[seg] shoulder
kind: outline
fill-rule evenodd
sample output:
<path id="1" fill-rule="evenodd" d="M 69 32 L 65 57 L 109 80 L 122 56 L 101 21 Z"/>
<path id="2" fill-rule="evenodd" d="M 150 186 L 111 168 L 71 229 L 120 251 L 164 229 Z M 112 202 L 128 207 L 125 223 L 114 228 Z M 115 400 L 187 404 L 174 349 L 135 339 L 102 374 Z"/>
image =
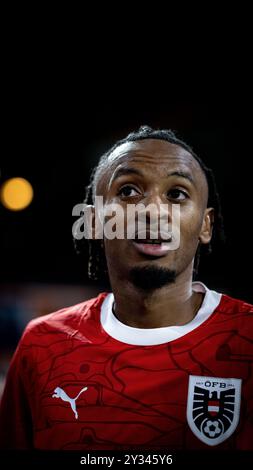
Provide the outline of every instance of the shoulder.
<path id="1" fill-rule="evenodd" d="M 46 365 L 57 357 L 65 357 L 66 353 L 71 351 L 81 344 L 93 343 L 99 339 L 100 310 L 104 299 L 108 294 L 104 292 L 96 297 L 73 306 L 67 307 L 47 315 L 39 317 L 30 321 L 26 327 L 14 353 L 11 364 L 11 375 L 17 373 L 25 377 L 32 377 L 36 372 L 36 367 L 40 364 L 42 368 Z"/>
<path id="2" fill-rule="evenodd" d="M 215 320 L 214 320 L 221 330 L 222 332 L 226 328 L 234 336 L 243 338 L 248 341 L 253 341 L 253 306 L 249 303 L 242 300 L 231 297 L 225 294 L 222 294 L 221 300 L 216 310 Z"/>
<path id="3" fill-rule="evenodd" d="M 84 329 L 86 325 L 92 321 L 93 322 L 99 319 L 100 311 L 103 301 L 108 294 L 109 293 L 103 292 L 96 297 L 75 305 L 64 308 L 46 315 L 35 318 L 29 322 L 25 329 L 21 340 L 23 343 L 31 341 L 31 337 L 39 337 L 44 338 L 50 336 L 56 334 L 59 336 L 60 334 L 71 336 L 75 335 L 81 328 Z"/>
<path id="4" fill-rule="evenodd" d="M 238 299 L 230 296 L 226 294 L 222 294 L 221 300 L 218 310 L 224 313 L 237 314 L 247 315 L 252 315 L 253 313 L 253 305 L 243 300 Z"/>

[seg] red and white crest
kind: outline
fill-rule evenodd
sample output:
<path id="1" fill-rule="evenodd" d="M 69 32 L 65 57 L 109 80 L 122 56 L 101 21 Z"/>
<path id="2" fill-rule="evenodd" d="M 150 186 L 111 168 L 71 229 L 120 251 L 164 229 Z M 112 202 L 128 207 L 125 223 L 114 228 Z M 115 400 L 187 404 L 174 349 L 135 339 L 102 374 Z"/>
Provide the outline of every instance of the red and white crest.
<path id="1" fill-rule="evenodd" d="M 190 376 L 189 381 L 187 407 L 187 420 L 191 430 L 200 440 L 210 446 L 218 445 L 232 435 L 238 424 L 240 413 L 241 389 L 241 379 L 229 378 L 204 377 L 200 376 Z"/>

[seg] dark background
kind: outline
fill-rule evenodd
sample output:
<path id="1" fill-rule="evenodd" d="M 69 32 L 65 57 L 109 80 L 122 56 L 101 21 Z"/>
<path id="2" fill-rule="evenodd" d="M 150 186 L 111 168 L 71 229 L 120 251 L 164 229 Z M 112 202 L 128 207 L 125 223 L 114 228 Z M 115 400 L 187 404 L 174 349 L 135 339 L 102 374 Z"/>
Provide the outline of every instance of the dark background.
<path id="1" fill-rule="evenodd" d="M 112 95 L 98 89 L 94 96 L 88 92 L 64 92 L 64 87 L 42 87 L 38 89 L 25 90 L 12 88 L 5 111 L 4 134 L 5 151 L 1 159 L 1 183 L 10 177 L 19 176 L 27 178 L 33 186 L 35 191 L 33 203 L 25 211 L 11 212 L 0 205 L 1 236 L 0 243 L 1 275 L 2 285 L 32 282 L 47 283 L 88 284 L 86 260 L 77 257 L 73 248 L 71 230 L 74 219 L 72 215 L 72 207 L 83 200 L 85 186 L 89 180 L 90 171 L 97 162 L 100 155 L 110 147 L 114 142 L 142 124 L 175 130 L 215 172 L 223 209 L 227 240 L 225 246 L 216 249 L 211 257 L 202 261 L 200 268 L 200 278 L 212 287 L 223 290 L 234 296 L 253 302 L 251 267 L 252 263 L 251 225 L 252 203 L 251 148 L 245 138 L 245 115 L 238 101 L 232 98 L 225 103 L 222 99 L 174 100 L 169 96 L 163 95 L 128 97 L 123 90 Z"/>

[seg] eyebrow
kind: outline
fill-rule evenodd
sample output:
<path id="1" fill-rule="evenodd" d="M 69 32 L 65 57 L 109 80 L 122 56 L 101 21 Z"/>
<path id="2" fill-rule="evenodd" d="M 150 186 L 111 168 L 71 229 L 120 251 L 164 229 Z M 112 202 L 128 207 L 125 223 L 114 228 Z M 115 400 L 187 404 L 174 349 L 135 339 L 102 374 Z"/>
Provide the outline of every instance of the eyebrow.
<path id="1" fill-rule="evenodd" d="M 176 176 L 187 179 L 188 180 L 193 184 L 194 184 L 194 180 L 191 174 L 187 172 L 179 170 L 180 171 L 175 171 L 171 173 L 168 174 L 168 176 Z"/>
<path id="2" fill-rule="evenodd" d="M 126 168 L 122 167 L 115 171 L 115 172 L 112 176 L 110 183 L 111 183 L 118 178 L 125 175 L 133 174 L 144 177 L 144 175 L 141 170 L 139 170 L 135 168 L 128 167 Z M 191 174 L 188 172 L 182 170 L 179 170 L 168 173 L 167 176 L 170 177 L 175 176 L 187 179 L 189 181 L 193 184 L 194 184 L 194 180 Z"/>
<path id="3" fill-rule="evenodd" d="M 111 182 L 111 183 L 116 179 L 120 177 L 125 175 L 134 174 L 140 176 L 144 176 L 142 172 L 140 170 L 133 168 L 128 167 L 126 168 L 122 167 L 115 171 L 116 172 L 112 175 Z"/>

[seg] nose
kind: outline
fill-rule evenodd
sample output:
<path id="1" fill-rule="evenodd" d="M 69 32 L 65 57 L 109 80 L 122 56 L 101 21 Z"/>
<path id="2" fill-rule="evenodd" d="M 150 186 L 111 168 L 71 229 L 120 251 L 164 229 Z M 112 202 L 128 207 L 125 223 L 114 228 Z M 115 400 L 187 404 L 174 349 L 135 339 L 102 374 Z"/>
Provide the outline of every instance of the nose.
<path id="1" fill-rule="evenodd" d="M 161 223 L 164 222 L 170 223 L 172 218 L 172 209 L 171 204 L 164 195 L 160 194 L 160 192 L 154 190 L 146 195 L 146 196 L 142 201 L 145 207 L 146 219 L 146 223 L 151 224 L 154 219 L 158 217 Z"/>
<path id="2" fill-rule="evenodd" d="M 166 197 L 159 192 L 157 191 L 153 191 L 148 194 L 142 202 L 145 206 L 147 210 L 148 205 L 150 210 L 147 211 L 147 212 L 147 216 L 150 212 L 150 216 L 157 214 L 160 218 L 164 219 L 167 221 L 171 219 L 171 205 Z"/>

